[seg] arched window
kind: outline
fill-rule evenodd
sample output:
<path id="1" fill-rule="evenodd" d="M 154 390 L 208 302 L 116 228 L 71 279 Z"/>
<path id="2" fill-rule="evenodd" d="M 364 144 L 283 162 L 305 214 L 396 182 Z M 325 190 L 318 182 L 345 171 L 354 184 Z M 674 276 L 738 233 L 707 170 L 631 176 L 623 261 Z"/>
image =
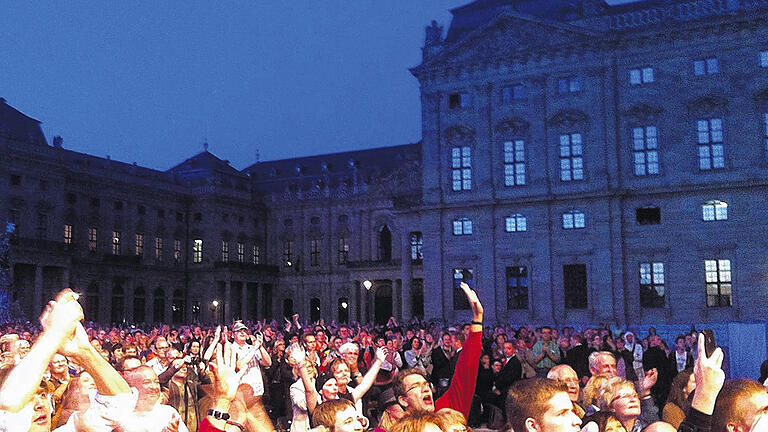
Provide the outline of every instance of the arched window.
<path id="1" fill-rule="evenodd" d="M 310 321 L 313 322 L 320 320 L 321 316 L 321 303 L 319 298 L 312 298 L 310 301 Z"/>
<path id="2" fill-rule="evenodd" d="M 137 323 L 141 323 L 145 321 L 145 307 L 146 301 L 145 296 L 145 292 L 144 287 L 140 286 L 136 288 L 134 293 L 133 310 L 133 321 Z"/>
<path id="3" fill-rule="evenodd" d="M 728 219 L 728 204 L 725 202 L 717 200 L 709 200 L 702 205 L 702 221 L 720 221 Z"/>
<path id="4" fill-rule="evenodd" d="M 338 299 L 338 306 L 337 310 L 338 314 L 338 321 L 341 323 L 347 323 L 349 320 L 349 302 L 346 297 L 342 297 Z"/>
<path id="5" fill-rule="evenodd" d="M 506 232 L 522 232 L 527 231 L 527 221 L 526 217 L 521 214 L 512 214 L 505 219 L 505 228 Z"/>
<path id="6" fill-rule="evenodd" d="M 388 262 L 391 261 L 392 255 L 392 234 L 390 229 L 388 225 L 384 224 L 379 230 L 379 257 L 380 261 Z"/>
<path id="7" fill-rule="evenodd" d="M 585 214 L 578 210 L 571 210 L 562 214 L 562 225 L 564 229 L 581 229 L 585 228 Z"/>
<path id="8" fill-rule="evenodd" d="M 121 281 L 115 281 L 112 290 L 111 318 L 111 323 L 120 323 L 124 321 L 124 293 Z"/>
<path id="9" fill-rule="evenodd" d="M 165 305 L 164 292 L 162 288 L 158 288 L 154 291 L 153 308 L 153 318 L 154 322 L 160 322 L 165 320 Z"/>

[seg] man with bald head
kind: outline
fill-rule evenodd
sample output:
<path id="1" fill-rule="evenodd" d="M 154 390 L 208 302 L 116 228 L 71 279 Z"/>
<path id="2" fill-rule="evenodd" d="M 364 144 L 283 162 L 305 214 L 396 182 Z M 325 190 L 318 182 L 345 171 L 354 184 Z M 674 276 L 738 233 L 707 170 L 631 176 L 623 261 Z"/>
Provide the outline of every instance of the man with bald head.
<path id="1" fill-rule="evenodd" d="M 573 404 L 573 408 L 572 410 L 579 418 L 583 418 L 585 411 L 578 403 L 580 396 L 580 391 L 578 375 L 573 368 L 565 364 L 553 366 L 547 374 L 547 378 L 566 385 L 569 398 Z"/>
<path id="2" fill-rule="evenodd" d="M 188 428 L 181 420 L 180 415 L 176 409 L 168 405 L 160 404 L 161 389 L 157 375 L 151 367 L 143 365 L 124 372 L 124 377 L 128 384 L 138 392 L 138 397 L 132 418 L 130 420 L 130 425 L 126 424 L 126 430 L 146 430 L 150 432 L 163 432 L 165 428 L 182 432 L 188 432 Z"/>
<path id="3" fill-rule="evenodd" d="M 645 428 L 642 432 L 675 432 L 678 430 L 674 426 L 669 423 L 662 421 L 657 421 L 652 423 Z"/>

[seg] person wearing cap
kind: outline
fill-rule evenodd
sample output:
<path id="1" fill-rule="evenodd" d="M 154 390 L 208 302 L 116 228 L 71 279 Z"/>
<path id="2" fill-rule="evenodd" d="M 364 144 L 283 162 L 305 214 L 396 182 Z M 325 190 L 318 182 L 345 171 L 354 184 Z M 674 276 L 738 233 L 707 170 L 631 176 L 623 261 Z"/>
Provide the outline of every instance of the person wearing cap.
<path id="1" fill-rule="evenodd" d="M 398 421 L 404 416 L 404 411 L 395 398 L 394 392 L 391 388 L 382 392 L 379 397 L 378 402 L 379 409 L 382 413 L 377 427 L 373 432 L 386 432 Z"/>
<path id="2" fill-rule="evenodd" d="M 225 344 L 225 360 L 228 354 L 231 361 L 241 369 L 248 368 L 247 372 L 242 376 L 238 390 L 238 394 L 245 404 L 249 412 L 256 418 L 256 424 L 269 425 L 265 430 L 270 430 L 272 426 L 262 402 L 262 397 L 264 393 L 264 385 L 260 367 L 271 367 L 271 358 L 263 345 L 263 335 L 259 333 L 254 337 L 249 335 L 247 326 L 240 321 L 236 321 L 232 329 L 234 334 L 234 342 Z M 250 338 L 251 344 L 246 343 Z"/>

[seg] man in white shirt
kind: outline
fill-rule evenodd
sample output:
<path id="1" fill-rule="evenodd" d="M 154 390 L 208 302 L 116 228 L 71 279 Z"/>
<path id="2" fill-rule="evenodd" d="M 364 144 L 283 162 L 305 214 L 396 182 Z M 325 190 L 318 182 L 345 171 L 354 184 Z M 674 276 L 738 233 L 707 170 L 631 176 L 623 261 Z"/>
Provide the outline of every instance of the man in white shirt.
<path id="1" fill-rule="evenodd" d="M 161 392 L 159 381 L 157 376 L 152 368 L 145 365 L 125 372 L 125 378 L 129 385 L 138 391 L 138 397 L 132 417 L 121 424 L 126 431 L 147 432 L 163 432 L 166 427 L 176 427 L 179 432 L 188 432 L 186 425 L 180 421 L 181 417 L 176 409 L 168 405 L 159 404 Z"/>
<path id="2" fill-rule="evenodd" d="M 225 360 L 228 354 L 233 361 L 229 364 L 236 364 L 238 369 L 249 368 L 242 378 L 238 391 L 238 398 L 242 399 L 249 411 L 255 418 L 255 424 L 264 431 L 273 430 L 272 425 L 261 400 L 264 393 L 264 386 L 260 366 L 271 367 L 271 357 L 263 346 L 263 335 L 259 332 L 254 338 L 248 334 L 248 328 L 242 322 L 238 321 L 233 325 L 234 341 L 225 347 Z M 251 344 L 246 343 L 250 340 Z"/>

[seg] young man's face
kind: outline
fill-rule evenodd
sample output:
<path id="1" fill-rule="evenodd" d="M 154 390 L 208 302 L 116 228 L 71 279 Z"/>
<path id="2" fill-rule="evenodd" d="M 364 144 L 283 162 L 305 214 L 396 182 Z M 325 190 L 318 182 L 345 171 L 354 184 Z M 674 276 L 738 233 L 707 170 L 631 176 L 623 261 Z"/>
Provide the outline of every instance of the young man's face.
<path id="1" fill-rule="evenodd" d="M 32 401 L 34 410 L 31 427 L 29 428 L 29 432 L 49 432 L 51 429 L 51 404 L 49 398 L 49 396 L 44 389 L 40 388 L 34 396 Z"/>
<path id="2" fill-rule="evenodd" d="M 764 391 L 760 391 L 752 394 L 750 397 L 739 398 L 736 403 L 735 411 L 744 413 L 743 422 L 741 425 L 741 431 L 750 431 L 757 418 L 762 415 L 768 415 L 768 392 Z M 757 428 L 752 432 L 761 432 L 764 430 Z"/>
<path id="3" fill-rule="evenodd" d="M 400 403 L 406 410 L 410 412 L 418 410 L 424 410 L 432 412 L 435 410 L 434 402 L 431 387 L 424 377 L 419 374 L 414 373 L 404 378 L 403 382 L 406 393 L 405 397 L 401 396 L 398 398 Z"/>
<path id="4" fill-rule="evenodd" d="M 235 333 L 235 341 L 241 344 L 245 343 L 248 338 L 248 334 L 247 330 L 243 329 L 236 332 Z"/>
<path id="5" fill-rule="evenodd" d="M 573 405 L 567 393 L 563 392 L 558 392 L 546 403 L 547 409 L 543 412 L 538 420 L 532 418 L 528 418 L 525 423 L 527 432 L 579 432 L 582 421 L 572 410 Z"/>
<path id="6" fill-rule="evenodd" d="M 315 336 L 310 335 L 306 335 L 304 339 L 305 346 L 307 351 L 312 352 L 316 350 L 316 340 Z"/>
<path id="7" fill-rule="evenodd" d="M 350 405 L 343 410 L 337 412 L 334 428 L 334 432 L 363 432 L 367 426 L 367 421 L 359 416 L 355 408 Z"/>

